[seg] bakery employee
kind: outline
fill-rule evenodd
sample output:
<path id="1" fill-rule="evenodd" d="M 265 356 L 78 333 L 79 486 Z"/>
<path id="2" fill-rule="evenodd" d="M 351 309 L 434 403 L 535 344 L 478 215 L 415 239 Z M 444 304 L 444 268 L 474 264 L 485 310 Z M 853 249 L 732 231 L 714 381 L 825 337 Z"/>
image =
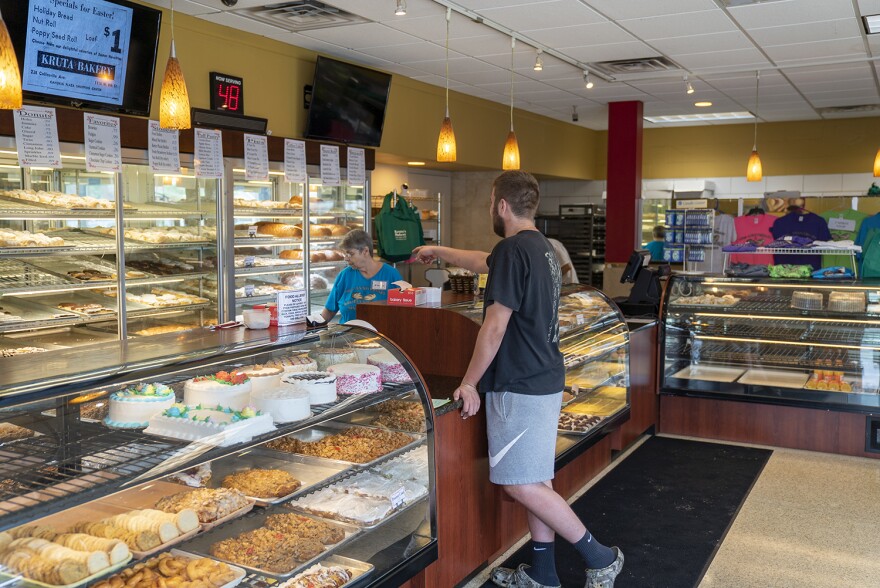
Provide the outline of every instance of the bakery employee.
<path id="1" fill-rule="evenodd" d="M 346 234 L 340 244 L 340 248 L 348 265 L 337 276 L 325 306 L 321 313 L 324 321 L 329 321 L 340 311 L 340 324 L 356 318 L 356 305 L 362 302 L 383 301 L 387 300 L 387 290 L 392 287 L 393 282 L 402 280 L 401 274 L 394 267 L 373 258 L 373 240 L 364 230 L 356 229 Z"/>

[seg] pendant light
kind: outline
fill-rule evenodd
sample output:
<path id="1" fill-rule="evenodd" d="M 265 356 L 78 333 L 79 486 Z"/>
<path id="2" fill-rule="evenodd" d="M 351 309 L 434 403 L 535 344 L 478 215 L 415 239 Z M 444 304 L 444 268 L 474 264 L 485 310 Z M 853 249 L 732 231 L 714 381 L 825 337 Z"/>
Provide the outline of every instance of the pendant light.
<path id="1" fill-rule="evenodd" d="M 176 55 L 174 36 L 174 13 L 173 0 L 171 0 L 171 47 L 160 94 L 160 128 L 171 129 L 191 129 L 190 106 L 186 85 L 182 70 Z"/>
<path id="2" fill-rule="evenodd" d="M 873 168 L 873 177 L 880 177 L 880 150 L 879 148 L 875 158 Z"/>
<path id="3" fill-rule="evenodd" d="M 520 169 L 520 156 L 518 144 L 513 125 L 513 93 L 514 71 L 514 58 L 515 38 L 511 36 L 511 65 L 510 72 L 511 76 L 510 89 L 510 129 L 504 146 L 503 155 L 502 169 L 507 170 L 516 170 Z"/>
<path id="4" fill-rule="evenodd" d="M 451 8 L 447 8 L 446 15 L 446 42 L 445 46 L 446 52 L 446 90 L 445 99 L 446 105 L 445 116 L 442 123 L 438 139 L 437 148 L 437 162 L 455 162 L 457 157 L 456 150 L 456 141 L 449 113 L 449 60 L 448 56 L 449 46 L 449 31 L 451 16 Z"/>
<path id="5" fill-rule="evenodd" d="M 754 138 L 753 149 L 748 161 L 747 168 L 747 181 L 752 182 L 760 181 L 762 178 L 762 164 L 757 149 L 758 106 L 759 92 L 759 82 L 760 76 L 759 71 L 756 71 L 756 96 L 754 118 L 755 118 L 754 129 Z"/>
<path id="6" fill-rule="evenodd" d="M 20 109 L 22 105 L 22 90 L 21 79 L 17 59 L 8 30 L 0 14 L 0 109 Z"/>

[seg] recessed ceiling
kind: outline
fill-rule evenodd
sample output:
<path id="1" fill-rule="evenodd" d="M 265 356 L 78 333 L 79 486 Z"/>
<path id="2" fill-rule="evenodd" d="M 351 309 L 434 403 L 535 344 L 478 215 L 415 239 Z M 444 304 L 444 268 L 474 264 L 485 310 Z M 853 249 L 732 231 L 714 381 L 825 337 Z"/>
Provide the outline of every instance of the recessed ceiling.
<path id="1" fill-rule="evenodd" d="M 335 9 L 353 16 L 359 23 L 300 29 L 296 35 L 286 30 L 283 23 L 254 19 L 282 1 L 240 0 L 232 7 L 219 0 L 175 0 L 175 9 L 204 19 L 290 43 L 336 57 L 443 87 L 445 19 L 447 5 L 454 9 L 450 29 L 450 89 L 503 104 L 508 101 L 511 33 L 516 36 L 514 95 L 517 108 L 593 129 L 607 129 L 607 103 L 628 100 L 643 100 L 645 115 L 659 121 L 646 126 L 670 126 L 685 115 L 754 111 L 755 103 L 755 70 L 761 70 L 761 91 L 758 115 L 761 121 L 815 120 L 853 116 L 853 111 L 880 117 L 880 86 L 876 64 L 880 67 L 880 35 L 866 35 L 861 17 L 880 12 L 878 0 L 407 0 L 407 15 L 395 16 L 395 0 L 306 0 L 301 4 L 321 4 L 316 16 Z M 604 70 L 599 62 L 639 62 L 628 69 Z M 584 88 L 583 68 L 595 70 L 593 90 Z M 544 71 L 533 71 L 536 50 L 543 49 Z M 701 124 L 730 124 L 730 118 L 705 118 Z M 691 96 L 685 92 L 685 74 L 696 90 Z M 696 109 L 694 101 L 712 101 L 713 107 Z M 572 107 L 578 108 L 579 122 L 571 122 Z M 156 0 L 149 3 L 167 8 L 169 0 Z"/>

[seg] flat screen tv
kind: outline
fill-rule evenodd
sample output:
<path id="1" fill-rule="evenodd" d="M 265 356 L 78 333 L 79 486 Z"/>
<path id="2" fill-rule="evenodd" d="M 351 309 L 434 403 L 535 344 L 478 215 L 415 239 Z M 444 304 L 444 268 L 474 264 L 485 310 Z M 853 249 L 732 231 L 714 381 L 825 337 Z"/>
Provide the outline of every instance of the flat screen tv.
<path id="1" fill-rule="evenodd" d="M 378 147 L 380 145 L 392 75 L 320 56 L 317 61 L 305 137 L 311 139 L 358 145 Z"/>
<path id="2" fill-rule="evenodd" d="M 145 116 L 149 116 L 161 19 L 161 11 L 123 0 L 0 0 L 0 10 L 9 30 L 21 71 L 25 101 L 79 107 Z"/>

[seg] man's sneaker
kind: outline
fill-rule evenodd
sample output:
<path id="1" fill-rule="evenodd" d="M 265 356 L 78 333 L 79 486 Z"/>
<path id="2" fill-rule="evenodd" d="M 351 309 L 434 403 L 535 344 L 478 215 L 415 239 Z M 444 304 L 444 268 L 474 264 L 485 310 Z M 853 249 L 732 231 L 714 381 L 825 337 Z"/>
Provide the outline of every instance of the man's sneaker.
<path id="1" fill-rule="evenodd" d="M 492 573 L 490 578 L 493 583 L 503 588 L 560 588 L 560 586 L 546 586 L 535 581 L 524 571 L 530 567 L 528 564 L 520 564 L 516 569 L 512 569 L 500 567 L 495 568 Z"/>
<path id="2" fill-rule="evenodd" d="M 614 562 L 605 568 L 597 569 L 586 569 L 586 581 L 585 588 L 613 588 L 615 579 L 622 569 L 624 562 L 624 555 L 617 546 L 611 548 L 616 554 L 616 558 Z"/>

